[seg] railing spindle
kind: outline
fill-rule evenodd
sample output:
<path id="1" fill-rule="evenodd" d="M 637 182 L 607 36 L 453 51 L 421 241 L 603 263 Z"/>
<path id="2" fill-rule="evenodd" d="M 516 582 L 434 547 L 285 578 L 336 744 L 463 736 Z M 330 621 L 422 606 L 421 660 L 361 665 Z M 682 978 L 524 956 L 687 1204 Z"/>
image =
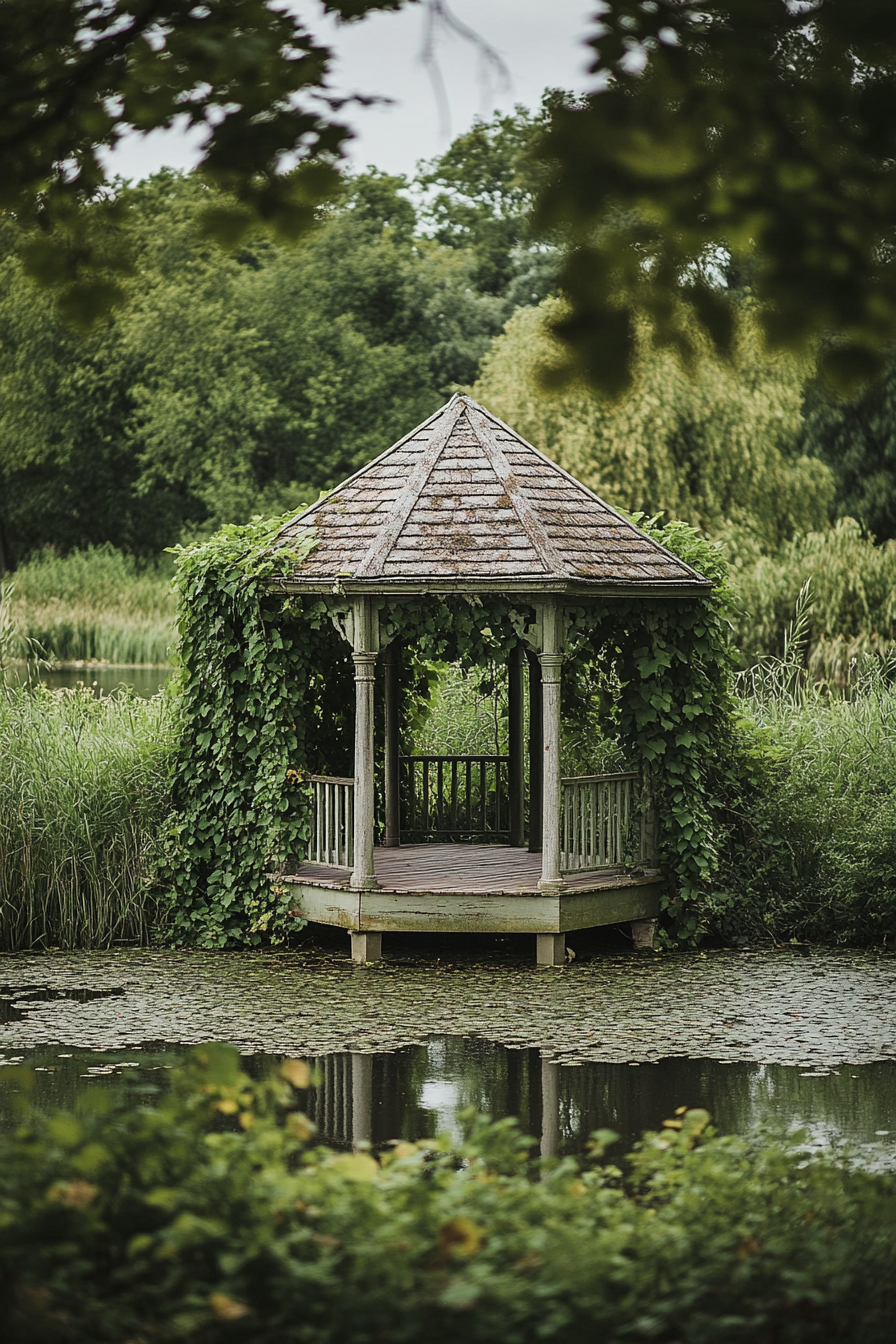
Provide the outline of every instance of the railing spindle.
<path id="1" fill-rule="evenodd" d="M 354 779 L 322 776 L 312 776 L 310 781 L 312 786 L 313 815 L 312 838 L 309 848 L 315 862 L 329 866 L 346 867 L 351 865 L 353 855 Z"/>
<path id="2" fill-rule="evenodd" d="M 634 853 L 636 837 L 631 834 L 634 819 L 633 782 L 640 777 L 636 772 L 621 772 L 617 774 L 570 777 L 561 780 L 561 869 L 568 872 L 595 869 L 624 867 L 631 849 Z M 641 848 L 643 852 L 644 821 L 641 817 Z"/>

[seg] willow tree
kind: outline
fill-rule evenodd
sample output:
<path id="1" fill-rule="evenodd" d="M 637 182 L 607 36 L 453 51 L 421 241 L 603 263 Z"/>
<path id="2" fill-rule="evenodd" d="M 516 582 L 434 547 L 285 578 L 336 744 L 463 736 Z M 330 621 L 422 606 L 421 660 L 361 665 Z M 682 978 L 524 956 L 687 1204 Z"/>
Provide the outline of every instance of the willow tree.
<path id="1" fill-rule="evenodd" d="M 543 389 L 543 369 L 563 357 L 550 329 L 562 316 L 563 302 L 552 297 L 538 307 L 517 311 L 483 362 L 474 393 L 579 479 L 617 507 L 683 518 L 716 536 L 734 528 L 751 535 L 761 548 L 773 547 L 794 533 L 824 526 L 834 487 L 829 467 L 797 450 L 805 369 L 792 356 L 763 354 L 758 326 L 750 308 L 741 310 L 731 361 L 716 357 L 705 341 L 693 370 L 685 371 L 673 353 L 652 348 L 642 339 L 630 390 L 615 404 L 600 398 L 580 382 L 550 394 Z"/>

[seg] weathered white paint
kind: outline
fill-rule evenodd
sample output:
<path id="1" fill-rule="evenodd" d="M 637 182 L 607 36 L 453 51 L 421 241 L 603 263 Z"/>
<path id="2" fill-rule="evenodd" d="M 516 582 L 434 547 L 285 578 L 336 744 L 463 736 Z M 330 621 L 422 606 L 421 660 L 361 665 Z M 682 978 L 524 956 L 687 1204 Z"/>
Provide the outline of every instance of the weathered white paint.
<path id="1" fill-rule="evenodd" d="M 560 866 L 563 873 L 624 867 L 634 845 L 634 838 L 630 833 L 633 811 L 633 790 L 639 778 L 637 771 L 621 773 L 569 777 L 561 780 L 561 843 Z"/>
<path id="2" fill-rule="evenodd" d="M 605 885 L 598 890 L 532 894 L 478 893 L 351 891 L 317 883 L 296 882 L 295 912 L 309 921 L 342 927 L 353 931 L 458 932 L 555 934 L 625 922 L 656 919 L 663 883 L 654 879 L 619 876 L 611 886 Z"/>
<path id="3" fill-rule="evenodd" d="M 654 942 L 657 923 L 657 918 L 632 921 L 630 926 L 635 950 L 642 951 L 652 951 L 654 947 Z"/>
<path id="4" fill-rule="evenodd" d="M 539 889 L 546 892 L 559 891 L 561 886 L 560 863 L 560 811 L 561 799 L 560 776 L 560 673 L 562 665 L 562 614 L 556 602 L 546 602 L 540 610 L 542 648 L 538 655 L 541 668 L 544 760 L 542 790 L 542 872 Z"/>
<path id="5" fill-rule="evenodd" d="M 564 965 L 566 960 L 566 938 L 564 933 L 546 933 L 537 935 L 537 965 L 557 967 Z"/>
<path id="6" fill-rule="evenodd" d="M 351 887 L 360 891 L 377 887 L 373 860 L 375 792 L 374 771 L 374 687 L 377 639 L 372 626 L 379 619 L 369 598 L 359 598 L 354 602 L 352 628 L 356 699 L 354 758 L 355 767 L 354 864 L 351 879 Z"/>
<path id="7" fill-rule="evenodd" d="M 352 960 L 359 965 L 382 960 L 382 933 L 366 932 L 357 932 L 351 931 Z"/>

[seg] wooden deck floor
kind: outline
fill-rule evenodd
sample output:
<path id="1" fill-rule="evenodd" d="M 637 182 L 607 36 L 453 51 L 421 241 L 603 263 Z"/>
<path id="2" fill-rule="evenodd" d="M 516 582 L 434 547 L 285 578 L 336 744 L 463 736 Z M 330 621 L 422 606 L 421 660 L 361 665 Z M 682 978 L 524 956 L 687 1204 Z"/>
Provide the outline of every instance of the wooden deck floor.
<path id="1" fill-rule="evenodd" d="M 374 867 L 380 891 L 386 893 L 406 893 L 423 891 L 442 894 L 536 894 L 541 873 L 541 856 L 520 848 L 496 845 L 440 844 L 421 844 L 389 849 L 375 848 Z M 304 862 L 290 881 L 334 889 L 349 889 L 350 869 Z M 570 891 L 598 890 L 607 886 L 617 887 L 631 881 L 620 869 L 564 875 L 564 887 Z"/>
<path id="2" fill-rule="evenodd" d="M 656 918 L 662 885 L 659 874 L 602 871 L 569 875 L 559 893 L 538 892 L 542 856 L 521 849 L 495 845 L 429 844 L 375 850 L 375 873 L 380 886 L 371 892 L 350 889 L 350 870 L 305 862 L 294 875 L 279 879 L 295 885 L 295 914 L 309 921 L 343 927 L 354 933 L 411 932 L 464 932 L 562 934 L 569 930 Z"/>

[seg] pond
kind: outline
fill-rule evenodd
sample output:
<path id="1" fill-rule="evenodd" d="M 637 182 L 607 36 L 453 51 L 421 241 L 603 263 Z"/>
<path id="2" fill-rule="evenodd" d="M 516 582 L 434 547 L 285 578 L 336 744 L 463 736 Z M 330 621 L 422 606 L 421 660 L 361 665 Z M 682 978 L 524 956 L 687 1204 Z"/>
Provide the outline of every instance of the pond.
<path id="1" fill-rule="evenodd" d="M 612 1128 L 627 1146 L 646 1128 L 656 1128 L 680 1106 L 704 1106 L 722 1131 L 744 1133 L 763 1123 L 805 1130 L 812 1145 L 850 1144 L 865 1164 L 896 1168 L 896 958 L 862 953 L 710 953 L 642 958 L 597 952 L 563 969 L 538 969 L 522 959 L 522 939 L 395 939 L 390 962 L 354 968 L 339 943 L 282 953 L 234 954 L 139 952 L 0 957 L 0 1124 L 13 1124 L 26 1086 L 39 1107 L 76 1106 L 96 1089 L 121 1085 L 126 1074 L 151 1096 L 194 1041 L 229 1040 L 242 1050 L 248 1072 L 260 1077 L 288 1056 L 314 1060 L 319 1080 L 305 1102 L 323 1137 L 336 1145 L 460 1133 L 465 1108 L 517 1117 L 545 1153 L 579 1152 L 594 1128 Z"/>
<path id="2" fill-rule="evenodd" d="M 106 695 L 122 686 L 130 687 L 138 696 L 149 698 L 163 688 L 174 670 L 169 666 L 118 666 L 98 664 L 42 670 L 40 677 L 42 683 L 52 688 L 74 688 L 82 685 L 90 687 L 96 695 Z"/>

